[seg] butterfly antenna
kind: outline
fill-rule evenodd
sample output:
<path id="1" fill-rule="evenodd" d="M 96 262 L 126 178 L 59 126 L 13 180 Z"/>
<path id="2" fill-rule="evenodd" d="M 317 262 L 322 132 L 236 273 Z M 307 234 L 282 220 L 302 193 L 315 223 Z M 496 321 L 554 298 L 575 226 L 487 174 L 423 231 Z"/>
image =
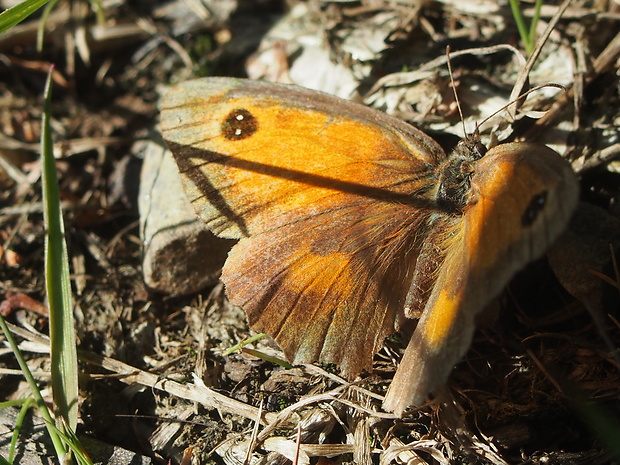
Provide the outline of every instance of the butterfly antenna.
<path id="1" fill-rule="evenodd" d="M 548 84 L 538 85 L 533 87 L 526 92 L 520 95 L 515 99 L 509 102 L 505 105 L 488 116 L 481 122 L 477 126 L 477 128 L 481 126 L 493 117 L 507 108 L 514 103 L 524 98 L 531 93 L 547 87 L 551 87 L 559 89 L 565 92 L 567 91 L 566 87 L 559 84 L 551 83 L 546 83 Z"/>
<path id="2" fill-rule="evenodd" d="M 467 134 L 462 110 L 456 89 L 455 83 L 452 70 L 450 56 L 450 47 L 449 44 L 446 48 L 447 64 L 450 80 L 454 95 L 461 122 L 463 129 L 463 133 L 465 138 L 467 138 Z"/>

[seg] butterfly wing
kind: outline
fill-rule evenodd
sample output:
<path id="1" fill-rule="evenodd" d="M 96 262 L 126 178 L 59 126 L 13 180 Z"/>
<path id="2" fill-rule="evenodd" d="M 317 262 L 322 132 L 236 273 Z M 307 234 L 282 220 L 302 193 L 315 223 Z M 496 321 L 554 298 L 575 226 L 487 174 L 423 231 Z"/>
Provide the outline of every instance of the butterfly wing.
<path id="1" fill-rule="evenodd" d="M 290 359 L 297 363 L 318 360 L 337 363 L 349 377 L 371 367 L 371 358 L 403 315 L 403 304 L 431 210 L 435 168 L 445 155 L 435 142 L 413 127 L 377 111 L 323 94 L 289 86 L 224 78 L 211 78 L 186 82 L 168 92 L 162 104 L 162 133 L 179 166 L 188 196 L 209 228 L 222 237 L 242 239 L 229 254 L 222 276 L 231 300 L 244 308 L 254 329 L 272 334 Z"/>
<path id="2" fill-rule="evenodd" d="M 566 226 L 578 202 L 578 184 L 569 164 L 551 149 L 535 144 L 518 143 L 500 145 L 490 150 L 485 157 L 477 162 L 471 184 L 471 198 L 462 218 L 461 227 L 446 246 L 447 254 L 423 313 L 388 391 L 383 407 L 400 415 L 409 405 L 420 405 L 428 394 L 445 382 L 452 368 L 468 350 L 475 330 L 474 318 L 486 304 L 502 290 L 515 272 L 531 261 L 541 256 Z"/>

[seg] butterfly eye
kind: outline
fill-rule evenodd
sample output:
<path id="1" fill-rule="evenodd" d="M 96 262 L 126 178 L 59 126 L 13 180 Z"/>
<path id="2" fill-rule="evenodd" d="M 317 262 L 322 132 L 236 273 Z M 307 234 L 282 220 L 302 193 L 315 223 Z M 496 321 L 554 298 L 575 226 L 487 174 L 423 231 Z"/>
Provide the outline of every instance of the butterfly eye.
<path id="1" fill-rule="evenodd" d="M 231 111 L 221 124 L 221 133 L 226 139 L 235 141 L 245 139 L 252 136 L 258 129 L 258 121 L 251 112 L 243 108 L 239 108 Z"/>
<path id="2" fill-rule="evenodd" d="M 479 141 L 476 141 L 473 146 L 472 149 L 472 157 L 476 160 L 477 160 L 483 157 L 487 152 L 487 147 Z"/>
<path id="3" fill-rule="evenodd" d="M 526 227 L 532 225 L 538 216 L 545 206 L 547 201 L 547 190 L 541 193 L 533 196 L 521 219 L 522 225 Z"/>

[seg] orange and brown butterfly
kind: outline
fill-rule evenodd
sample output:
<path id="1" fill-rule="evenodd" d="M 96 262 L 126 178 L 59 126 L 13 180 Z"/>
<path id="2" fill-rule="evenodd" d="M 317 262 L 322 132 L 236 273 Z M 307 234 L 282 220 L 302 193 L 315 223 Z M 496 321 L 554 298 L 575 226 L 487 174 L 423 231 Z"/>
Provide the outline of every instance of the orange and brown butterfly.
<path id="1" fill-rule="evenodd" d="M 220 236 L 239 240 L 229 255 L 221 275 L 231 301 L 245 309 L 252 328 L 272 335 L 292 363 L 328 362 L 337 364 L 349 379 L 372 368 L 373 355 L 382 347 L 385 337 L 399 330 L 406 318 L 420 318 L 385 399 L 384 408 L 401 415 L 408 406 L 420 404 L 446 380 L 452 368 L 468 350 L 475 330 L 474 318 L 522 266 L 539 257 L 565 227 L 578 200 L 578 184 L 569 164 L 552 149 L 529 143 L 508 143 L 486 150 L 481 144 L 465 139 L 449 157 L 432 138 L 400 120 L 364 106 L 293 86 L 230 78 L 208 78 L 189 81 L 173 87 L 163 99 L 161 119 L 162 133 L 178 164 L 188 198 L 211 230 Z"/>

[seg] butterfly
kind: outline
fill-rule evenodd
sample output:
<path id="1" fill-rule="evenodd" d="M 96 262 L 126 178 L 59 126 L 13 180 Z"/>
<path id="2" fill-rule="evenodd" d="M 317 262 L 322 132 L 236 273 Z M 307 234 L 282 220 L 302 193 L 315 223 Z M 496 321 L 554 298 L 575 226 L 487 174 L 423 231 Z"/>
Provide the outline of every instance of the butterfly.
<path id="1" fill-rule="evenodd" d="M 578 182 L 569 164 L 557 153 L 542 145 L 522 142 L 501 144 L 488 150 L 473 138 L 465 138 L 449 156 L 432 138 L 407 123 L 379 111 L 329 95 L 289 85 L 230 78 L 211 78 L 187 81 L 171 88 L 161 102 L 161 132 L 177 163 L 188 198 L 210 230 L 219 236 L 239 240 L 229 253 L 221 277 L 231 302 L 244 308 L 253 329 L 272 335 L 292 363 L 324 362 L 337 364 L 348 379 L 372 369 L 373 356 L 383 345 L 385 337 L 399 330 L 408 318 L 419 318 L 382 407 L 401 416 L 407 407 L 421 405 L 433 391 L 445 383 L 452 369 L 470 347 L 475 328 L 475 317 L 524 265 L 540 256 L 566 226 L 578 201 Z"/>

